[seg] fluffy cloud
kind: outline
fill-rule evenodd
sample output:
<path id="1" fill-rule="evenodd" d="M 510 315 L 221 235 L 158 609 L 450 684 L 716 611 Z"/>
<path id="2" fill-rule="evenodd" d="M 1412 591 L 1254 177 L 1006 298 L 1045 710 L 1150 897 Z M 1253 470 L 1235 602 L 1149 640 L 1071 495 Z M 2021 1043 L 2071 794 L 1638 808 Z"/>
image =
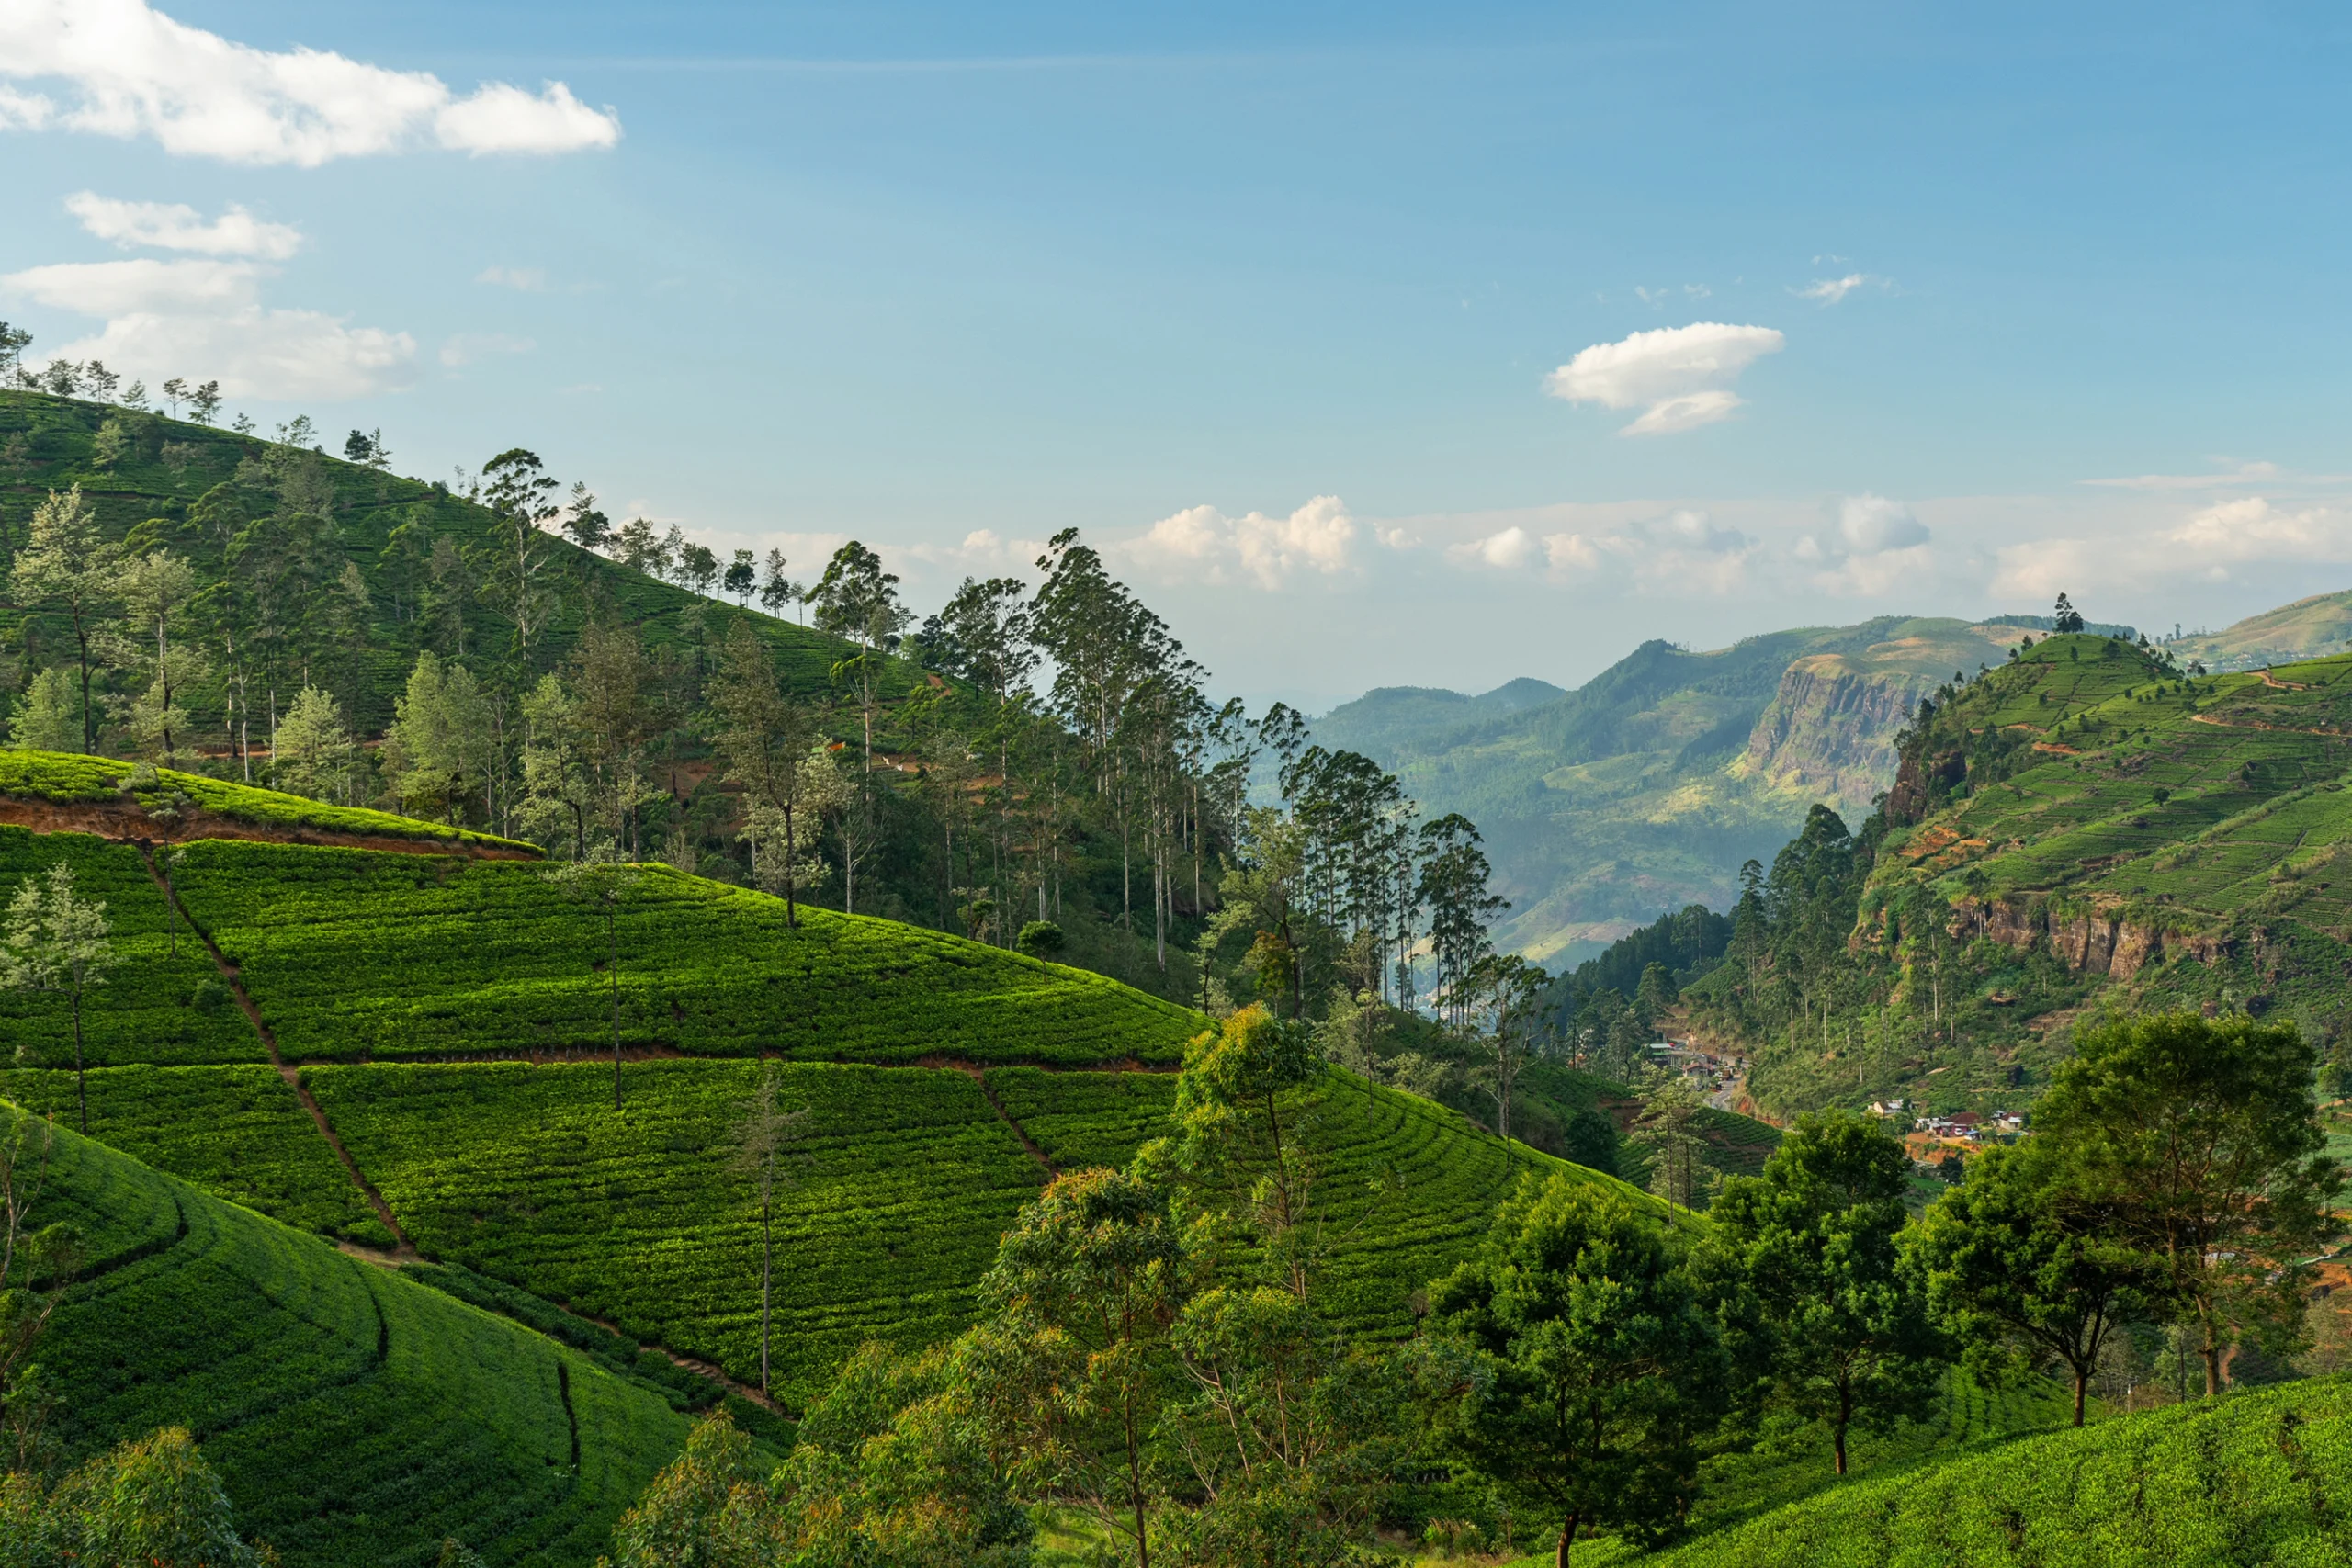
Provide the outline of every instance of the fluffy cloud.
<path id="1" fill-rule="evenodd" d="M 264 267 L 246 261 L 139 258 L 125 261 L 48 265 L 0 277 L 0 289 L 62 310 L 106 319 L 102 331 L 62 348 L 63 358 L 100 358 L 119 371 L 156 380 L 176 375 L 220 380 L 226 395 L 247 398 L 337 400 L 360 397 L 402 382 L 414 360 L 415 344 L 408 333 L 346 325 L 342 320 L 311 310 L 266 309 L 257 298 Z"/>
<path id="2" fill-rule="evenodd" d="M 89 233 L 124 248 L 143 246 L 214 255 L 244 256 L 280 260 L 292 256 L 301 244 L 301 234 L 290 226 L 264 222 L 232 203 L 220 217 L 206 222 L 195 209 L 186 205 L 126 201 L 83 191 L 68 197 L 65 205 Z"/>
<path id="3" fill-rule="evenodd" d="M 1283 518 L 1254 512 L 1235 519 L 1206 504 L 1189 508 L 1162 519 L 1123 547 L 1138 561 L 1168 577 L 1198 579 L 1216 584 L 1245 580 L 1268 590 L 1281 588 L 1302 573 L 1335 577 L 1358 570 L 1358 545 L 1365 536 L 1337 496 L 1317 496 Z"/>
<path id="4" fill-rule="evenodd" d="M 312 167 L 340 157 L 383 153 L 424 144 L 473 153 L 552 153 L 613 146 L 621 135 L 616 115 L 582 104 L 562 83 L 548 83 L 537 95 L 505 83 L 488 83 L 462 99 L 429 73 L 392 71 L 314 49 L 265 51 L 175 21 L 140 0 L 9 0 L 0 6 L 0 77 L 63 84 L 68 101 L 9 90 L 0 100 L 0 127 L 36 130 L 54 126 L 124 139 L 151 135 L 169 152 L 241 163 Z"/>
<path id="5" fill-rule="evenodd" d="M 1520 573 L 1541 566 L 1554 581 L 1595 581 L 1612 576 L 1627 578 L 1645 590 L 1668 588 L 1718 594 L 1733 592 L 1745 581 L 1747 565 L 1757 545 L 1740 531 L 1717 525 L 1705 512 L 1679 508 L 1661 517 L 1587 532 L 1557 532 L 1538 536 L 1518 524 L 1448 547 L 1447 558 L 1458 566 Z"/>
<path id="6" fill-rule="evenodd" d="M 1816 570 L 1815 586 L 1832 593 L 1878 595 L 1916 576 L 1924 566 L 1931 533 L 1905 503 L 1870 492 L 1839 500 L 1835 528 L 1799 538 L 1793 552 L 1798 561 Z"/>
<path id="7" fill-rule="evenodd" d="M 2344 516 L 2325 507 L 2283 512 L 2264 497 L 2253 496 L 2220 502 L 2198 512 L 2169 535 L 2169 540 L 2208 565 L 2277 559 L 2343 560 L 2352 541 Z"/>
<path id="8" fill-rule="evenodd" d="M 1871 285 L 1885 288 L 1885 280 L 1858 272 L 1832 279 L 1817 279 L 1804 288 L 1792 290 L 1797 296 L 1826 306 L 1838 304 L 1857 289 Z"/>
<path id="9" fill-rule="evenodd" d="M 1643 413 L 1621 430 L 1624 435 L 1667 434 L 1721 421 L 1743 403 L 1728 388 L 1752 362 L 1784 346 L 1784 335 L 1776 330 L 1749 325 L 1702 322 L 1678 328 L 1636 332 L 1620 342 L 1590 345 L 1546 377 L 1544 391 L 1566 401 L 1596 403 L 1611 409 L 1644 408 Z"/>

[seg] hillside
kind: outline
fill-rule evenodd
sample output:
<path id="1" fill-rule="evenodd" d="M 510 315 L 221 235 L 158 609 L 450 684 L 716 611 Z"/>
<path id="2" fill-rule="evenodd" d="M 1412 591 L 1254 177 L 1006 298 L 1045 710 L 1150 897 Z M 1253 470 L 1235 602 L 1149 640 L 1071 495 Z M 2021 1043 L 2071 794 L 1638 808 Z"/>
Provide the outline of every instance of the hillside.
<path id="1" fill-rule="evenodd" d="M 2352 640 L 2352 590 L 2308 597 L 2240 621 L 2221 631 L 2176 638 L 2165 646 L 2185 664 L 2194 660 L 2219 672 L 2243 671 L 2344 651 Z"/>
<path id="2" fill-rule="evenodd" d="M 1476 700 L 1448 694 L 1384 690 L 1335 711 L 1314 725 L 1318 743 L 1352 746 L 1392 770 L 1429 812 L 1459 811 L 1479 824 L 1513 907 L 1497 942 L 1557 969 L 1593 956 L 1634 926 L 1694 901 L 1727 908 L 1742 861 L 1768 858 L 1792 834 L 1815 799 L 1861 809 L 1894 780 L 1893 736 L 1919 694 L 1952 674 L 2002 660 L 2021 634 L 2012 626 L 1889 616 L 1853 626 L 1792 630 L 1747 639 L 1729 649 L 1697 653 L 1654 641 L 1570 694 L 1504 708 L 1495 699 L 1531 684 L 1521 681 Z"/>
<path id="3" fill-rule="evenodd" d="M 431 647 L 497 660 L 513 647 L 515 627 L 483 582 L 483 558 L 497 547 L 497 518 L 483 505 L 434 484 L 213 427 L 41 394 L 0 389 L 0 443 L 24 442 L 13 469 L 0 475 L 0 575 L 24 543 L 34 505 L 49 491 L 80 484 L 107 539 L 170 548 L 196 567 L 200 590 L 233 584 L 242 604 L 281 589 L 298 596 L 276 614 L 286 683 L 281 705 L 306 675 L 334 691 L 363 732 L 381 731 L 420 649 Z M 550 536 L 552 600 L 547 623 L 526 663 L 544 671 L 560 660 L 594 609 L 606 604 L 657 648 L 702 649 L 726 612 L 713 602 Z M 825 693 L 845 644 L 798 626 L 756 613 L 747 618 L 775 649 L 787 678 L 808 694 Z M 71 626 L 57 612 L 0 604 L 0 637 L 36 668 L 71 651 Z M 106 465 L 93 448 L 109 417 L 131 432 L 124 455 Z M 364 587 L 364 604 L 342 586 L 348 569 Z M 225 747 L 217 728 L 198 743 Z"/>
<path id="4" fill-rule="evenodd" d="M 1788 852 L 1820 863 L 1844 889 L 1807 905 L 1775 907 L 1771 959 L 1728 964 L 1696 990 L 1716 1026 L 1744 1032 L 1765 1054 L 1755 1078 L 1760 1099 L 1779 1110 L 1913 1087 L 1938 1111 L 2028 1105 L 2077 1010 L 2088 1005 L 2227 1007 L 2294 1018 L 2332 1042 L 2347 1018 L 2340 945 L 2352 928 L 2352 884 L 2338 868 L 2352 814 L 2342 782 L 2352 766 L 2352 655 L 2247 674 L 2184 678 L 2132 645 L 2088 636 L 2053 637 L 1949 698 L 1909 736 L 1883 826 L 1866 829 L 1850 854 L 1824 837 Z"/>
<path id="5" fill-rule="evenodd" d="M 653 1389 L 612 1373 L 582 1354 L 152 1170 L 98 1144 L 59 1130 L 51 1180 L 36 1222 L 69 1221 L 82 1235 L 85 1265 L 41 1344 L 41 1365 L 61 1403 L 52 1428 L 76 1458 L 172 1423 L 187 1425 L 227 1488 L 242 1535 L 274 1545 L 287 1563 L 322 1568 L 425 1562 L 453 1537 L 498 1564 L 580 1564 L 594 1557 L 619 1512 L 683 1444 L 689 1423 Z"/>
<path id="6" fill-rule="evenodd" d="M 93 1135 L 234 1202 L 355 1245 L 457 1263 L 612 1323 L 637 1340 L 756 1378 L 759 1251 L 749 1179 L 729 1163 L 762 1059 L 783 1062 L 783 1100 L 812 1113 L 778 1224 L 778 1393 L 804 1399 L 863 1338 L 923 1343 L 960 1328 L 1000 1232 L 1055 1169 L 1125 1157 L 1167 1127 L 1178 1058 L 1204 1019 L 1100 976 L 892 921 L 805 908 L 792 931 L 780 899 L 656 867 L 640 867 L 616 911 L 617 976 L 605 972 L 602 924 L 534 863 L 463 855 L 217 839 L 181 847 L 169 906 L 139 843 L 0 827 L 0 887 L 64 861 L 84 894 L 105 900 L 123 962 L 87 1006 L 89 1124 Z M 1481 1236 L 1507 1179 L 1504 1147 L 1455 1111 L 1340 1075 L 1326 1088 L 1312 1130 L 1349 1220 L 1377 1203 L 1376 1223 L 1350 1227 L 1330 1267 L 1332 1311 L 1358 1332 L 1405 1332 L 1410 1295 Z M 6 1094 L 72 1122 L 80 1104 L 60 998 L 0 996 L 0 1044 L 22 1065 L 0 1074 Z M 611 1046 L 616 979 L 622 1039 L 618 1112 Z M 1575 1169 L 1521 1146 L 1510 1164 Z"/>
<path id="7" fill-rule="evenodd" d="M 2294 1565 L 2342 1562 L 2352 1551 L 2352 1531 L 2336 1503 L 2352 1483 L 2352 1379 L 2330 1377 L 2109 1419 L 2088 1427 L 2032 1437 L 1934 1465 L 1840 1485 L 1749 1522 L 1638 1560 L 1659 1568 L 1956 1568 L 2031 1564 L 2050 1568 L 2195 1568 L 2212 1563 Z M 1603 1548 L 1589 1554 L 1595 1563 L 1636 1560 Z"/>

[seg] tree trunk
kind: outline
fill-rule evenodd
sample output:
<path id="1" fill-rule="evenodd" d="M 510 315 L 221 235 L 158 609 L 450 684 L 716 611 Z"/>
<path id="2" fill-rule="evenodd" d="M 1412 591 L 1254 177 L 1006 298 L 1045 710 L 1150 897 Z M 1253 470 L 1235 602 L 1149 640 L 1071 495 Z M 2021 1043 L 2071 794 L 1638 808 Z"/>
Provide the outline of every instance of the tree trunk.
<path id="1" fill-rule="evenodd" d="M 2212 1398 L 2220 1393 L 2222 1385 L 2221 1349 L 2210 1304 L 2200 1304 L 2199 1315 L 2202 1331 L 2201 1359 L 2203 1363 L 2206 1397 Z"/>
<path id="2" fill-rule="evenodd" d="M 786 831 L 784 861 L 788 929 L 797 929 L 797 912 L 794 886 L 794 861 L 796 843 L 793 823 L 793 806 L 788 798 L 784 808 Z"/>
<path id="3" fill-rule="evenodd" d="M 87 634 L 84 627 L 81 615 L 78 609 L 74 615 L 75 632 L 79 648 L 80 675 L 82 694 L 82 708 L 85 753 L 95 753 L 95 735 L 90 692 L 90 664 Z"/>
<path id="4" fill-rule="evenodd" d="M 2075 1369 L 2074 1382 L 2074 1399 L 2072 1425 L 2076 1427 L 2084 1426 L 2086 1387 L 2090 1373 L 2087 1366 L 2079 1366 Z"/>
<path id="5" fill-rule="evenodd" d="M 74 1056 L 77 1083 L 77 1097 L 80 1132 L 87 1136 L 86 1079 L 85 1071 L 82 1014 L 82 995 L 78 983 L 72 992 L 72 1009 L 74 1041 Z"/>
<path id="6" fill-rule="evenodd" d="M 763 1196 L 763 1292 L 761 1352 L 761 1389 L 763 1395 L 770 1393 L 770 1377 L 772 1246 L 772 1204 L 768 1197 Z"/>
<path id="7" fill-rule="evenodd" d="M 608 979 L 612 1006 L 615 1107 L 616 1113 L 622 1110 L 620 1011 L 617 983 L 616 912 L 608 903 L 607 909 L 608 941 Z"/>
<path id="8" fill-rule="evenodd" d="M 1579 1516 L 1572 1513 L 1567 1517 L 1564 1524 L 1555 1546 L 1555 1568 L 1568 1568 L 1573 1540 L 1578 1525 Z"/>

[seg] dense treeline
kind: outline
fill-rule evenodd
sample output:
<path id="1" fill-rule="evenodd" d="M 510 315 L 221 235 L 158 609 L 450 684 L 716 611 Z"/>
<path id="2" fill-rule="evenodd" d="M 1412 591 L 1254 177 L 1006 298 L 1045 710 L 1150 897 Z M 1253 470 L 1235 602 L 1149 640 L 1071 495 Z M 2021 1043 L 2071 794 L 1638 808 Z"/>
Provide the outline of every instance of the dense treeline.
<path id="1" fill-rule="evenodd" d="M 1075 530 L 1056 537 L 1025 579 L 967 580 L 935 613 L 919 617 L 877 555 L 854 540 L 796 581 L 781 553 L 718 552 L 641 518 L 616 525 L 583 483 L 564 484 L 519 447 L 432 486 L 396 477 L 380 434 L 353 431 L 338 461 L 302 419 L 268 439 L 213 429 L 217 400 L 179 424 L 89 367 L 49 367 L 40 395 L 0 408 L 1 557 L 16 614 L 10 745 L 134 758 L 537 841 L 560 859 L 641 859 L 1082 964 L 1195 1004 L 1277 998 L 1294 1015 L 1322 1018 L 1337 994 L 1409 1010 L 1439 1004 L 1465 1024 L 1491 900 L 1476 829 L 1459 817 L 1425 823 L 1395 780 L 1359 756 L 1306 746 L 1301 716 L 1279 705 L 1255 720 L 1205 694 L 1209 674 Z M 1276 775 L 1281 805 L 1253 806 L 1251 779 Z"/>

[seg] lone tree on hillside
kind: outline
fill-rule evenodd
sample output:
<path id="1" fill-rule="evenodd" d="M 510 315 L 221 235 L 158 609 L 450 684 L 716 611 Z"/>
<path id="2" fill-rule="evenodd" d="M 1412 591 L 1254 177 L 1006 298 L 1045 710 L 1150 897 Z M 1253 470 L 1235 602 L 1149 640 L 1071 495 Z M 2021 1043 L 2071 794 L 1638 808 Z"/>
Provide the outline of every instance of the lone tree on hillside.
<path id="1" fill-rule="evenodd" d="M 2309 1280 L 2297 1263 L 2344 1229 L 2328 1212 L 2344 1176 L 2328 1157 L 2312 1091 L 2317 1055 L 2294 1026 L 2178 1012 L 2109 1022 L 2076 1033 L 2075 1059 L 2062 1065 L 2036 1113 L 2038 1137 L 2054 1144 L 2075 1190 L 2109 1213 L 2115 1233 L 2160 1269 L 2168 1294 L 2198 1326 L 2208 1396 L 2219 1392 L 2225 1343 L 2240 1326 L 2293 1323 Z"/>
<path id="2" fill-rule="evenodd" d="M 1830 1427 L 1837 1473 L 1847 1473 L 1849 1428 L 1882 1429 L 1896 1418 L 1921 1415 L 1934 1393 L 1944 1359 L 1943 1346 L 1928 1317 L 1924 1293 L 1900 1262 L 1897 1239 L 1905 1225 L 1910 1165 L 1902 1145 L 1883 1130 L 1849 1111 L 1803 1116 L 1756 1178 L 1730 1178 L 1713 1206 L 1707 1263 L 1728 1346 L 1747 1371 L 1753 1395 Z"/>
<path id="3" fill-rule="evenodd" d="M 6 936 L 0 939 L 0 983 L 15 990 L 65 993 L 70 1001 L 80 1131 L 88 1133 L 83 1017 L 85 993 L 105 983 L 105 974 L 119 963 L 103 902 L 86 899 L 74 892 L 74 874 L 69 863 L 59 862 L 41 878 L 28 878 L 20 885 L 8 908 Z"/>
<path id="4" fill-rule="evenodd" d="M 737 1168 L 752 1175 L 759 1201 L 763 1245 L 761 1331 L 761 1392 L 769 1393 L 772 1307 L 773 1210 L 775 1195 L 797 1185 L 797 1178 L 787 1163 L 808 1134 L 808 1108 L 782 1112 L 777 1106 L 779 1069 L 772 1060 L 763 1064 L 760 1080 L 743 1121 L 740 1124 Z"/>
<path id="5" fill-rule="evenodd" d="M 2087 1385 L 2104 1347 L 2120 1325 L 2162 1294 L 2164 1279 L 2149 1259 L 2109 1234 L 2109 1214 L 2070 1190 L 2058 1147 L 2046 1137 L 2016 1147 L 1989 1149 L 1965 1164 L 1948 1155 L 1945 1179 L 1953 1184 L 1905 1238 L 1914 1262 L 1925 1270 L 1931 1303 L 1967 1347 L 1968 1362 L 1983 1371 L 2004 1372 L 2054 1361 L 2065 1366 L 2075 1383 L 2073 1425 L 2083 1425 Z"/>
<path id="6" fill-rule="evenodd" d="M 615 860 L 582 859 L 544 871 L 541 875 L 571 897 L 601 912 L 606 928 L 607 952 L 605 963 L 611 1002 L 615 1111 L 622 1109 L 620 1004 L 617 985 L 616 913 L 620 903 L 642 874 L 636 867 Z"/>
<path id="7" fill-rule="evenodd" d="M 1639 1540 L 1663 1536 L 1685 1514 L 1698 1484 L 1694 1438 L 1722 1404 L 1724 1362 L 1716 1330 L 1654 1220 L 1613 1193 L 1556 1175 L 1541 1186 L 1531 1174 L 1501 1210 L 1478 1256 L 1430 1288 L 1431 1325 L 1466 1347 L 1480 1365 L 1446 1427 L 1464 1456 L 1519 1499 L 1561 1517 L 1554 1562 L 1566 1568 L 1579 1527 L 1615 1526 Z"/>
<path id="8" fill-rule="evenodd" d="M 2053 631 L 2059 633 L 2080 633 L 2085 630 L 2086 621 L 2072 604 L 2067 594 L 2062 592 L 2058 596 L 2053 613 Z"/>

